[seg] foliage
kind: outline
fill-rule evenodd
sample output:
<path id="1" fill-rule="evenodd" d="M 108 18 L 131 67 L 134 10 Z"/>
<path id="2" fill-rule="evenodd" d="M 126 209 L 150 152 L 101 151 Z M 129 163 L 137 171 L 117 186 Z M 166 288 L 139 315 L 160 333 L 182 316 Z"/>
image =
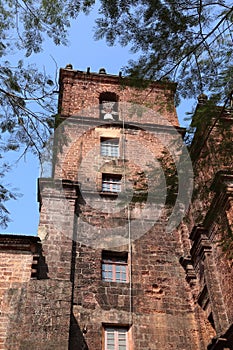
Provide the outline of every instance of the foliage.
<path id="1" fill-rule="evenodd" d="M 101 17 L 97 19 L 96 39 L 105 37 L 109 45 L 114 45 L 117 40 L 123 45 L 130 45 L 133 52 L 140 52 L 139 60 L 129 62 L 126 73 L 145 78 L 157 80 L 165 78 L 178 82 L 178 91 L 180 96 L 186 98 L 192 98 L 204 91 L 211 93 L 215 100 L 224 100 L 224 96 L 232 89 L 233 69 L 232 61 L 233 55 L 232 43 L 233 7 L 231 1 L 220 0 L 216 1 L 202 0 L 171 0 L 160 1 L 148 0 L 101 0 L 100 13 Z"/>
<path id="2" fill-rule="evenodd" d="M 233 7 L 230 0 L 219 0 L 215 1 L 205 0 L 157 0 L 94 0 L 56 0 L 52 1 L 44 0 L 0 0 L 0 56 L 2 60 L 0 67 L 0 126 L 2 133 L 0 148 L 1 154 L 9 150 L 16 150 L 23 146 L 25 151 L 32 149 L 40 158 L 41 151 L 51 131 L 55 111 L 53 91 L 57 89 L 55 84 L 45 71 L 41 72 L 32 64 L 26 65 L 20 58 L 25 56 L 28 60 L 31 55 L 40 52 L 43 48 L 43 41 L 47 36 L 57 45 L 65 45 L 67 41 L 67 32 L 72 19 L 76 19 L 80 12 L 87 13 L 95 3 L 99 5 L 100 18 L 96 19 L 96 39 L 105 38 L 111 46 L 118 40 L 123 45 L 131 45 L 132 51 L 140 54 L 138 60 L 129 62 L 125 70 L 125 74 L 132 76 L 136 79 L 162 80 L 166 78 L 178 82 L 178 98 L 194 97 L 202 92 L 211 93 L 209 100 L 215 104 L 225 99 L 232 90 L 233 64 L 232 28 L 233 22 Z M 2 205 L 7 197 L 0 199 Z M 15 59 L 19 56 L 19 62 Z"/>
<path id="3" fill-rule="evenodd" d="M 44 38 L 50 37 L 56 45 L 67 44 L 67 32 L 71 20 L 77 17 L 80 11 L 87 13 L 94 1 L 90 0 L 55 1 L 42 0 L 38 1 L 32 0 L 0 0 L 0 56 L 1 60 L 0 67 L 0 129 L 2 133 L 0 137 L 0 154 L 1 160 L 6 151 L 20 150 L 23 154 L 30 149 L 40 157 L 42 149 L 52 130 L 54 121 L 53 115 L 56 109 L 54 90 L 56 90 L 56 85 L 45 70 L 40 71 L 35 65 L 28 63 L 31 55 L 42 51 Z M 7 185 L 3 186 L 3 179 L 6 173 L 6 168 L 3 163 L 3 170 L 0 175 L 2 184 L 0 186 L 0 225 L 5 226 L 9 220 L 8 211 L 4 204 L 7 200 L 15 198 L 15 193 L 11 191 Z"/>
<path id="4" fill-rule="evenodd" d="M 161 165 L 162 170 L 166 180 L 166 188 L 167 192 L 166 199 L 166 205 L 169 206 L 174 206 L 177 199 L 178 190 L 179 182 L 177 168 L 175 163 L 168 151 L 169 150 L 165 150 L 162 152 L 162 156 L 158 159 Z"/>
<path id="5" fill-rule="evenodd" d="M 4 185 L 3 183 L 1 184 L 0 185 L 0 226 L 3 227 L 7 227 L 7 225 L 10 219 L 9 218 L 9 212 L 3 203 L 11 199 L 16 199 L 19 195 L 16 191 L 15 189 L 10 189 L 9 183 L 8 185 Z M 5 163 L 4 163 L 1 168 L 0 174 L 0 178 L 3 178 L 5 175 L 8 170 L 9 172 L 9 165 Z"/>
<path id="6" fill-rule="evenodd" d="M 149 170 L 147 175 L 153 185 L 152 188 L 149 189 L 151 193 L 156 193 L 156 196 L 161 196 L 161 198 L 157 198 L 157 200 L 163 202 L 165 198 L 165 205 L 167 209 L 174 206 L 177 199 L 179 181 L 177 167 L 172 156 L 166 147 L 164 148 L 160 157 L 157 158 L 158 164 L 154 165 L 154 163 L 148 164 Z M 164 188 L 166 191 L 166 193 L 163 193 Z"/>

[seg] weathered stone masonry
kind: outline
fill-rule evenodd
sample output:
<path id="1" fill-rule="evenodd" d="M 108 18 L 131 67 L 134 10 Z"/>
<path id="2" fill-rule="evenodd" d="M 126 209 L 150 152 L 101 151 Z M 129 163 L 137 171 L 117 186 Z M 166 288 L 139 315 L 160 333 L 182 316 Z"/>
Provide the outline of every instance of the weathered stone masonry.
<path id="1" fill-rule="evenodd" d="M 160 178 L 155 174 L 152 183 L 146 170 L 152 159 L 159 159 L 164 155 L 171 140 L 175 140 L 178 132 L 182 136 L 185 130 L 179 127 L 173 102 L 176 85 L 168 82 L 156 82 L 142 88 L 133 87 L 129 79 L 107 74 L 75 71 L 70 65 L 60 71 L 59 116 L 57 133 L 55 137 L 53 171 L 52 177 L 39 179 L 38 197 L 40 204 L 40 218 L 38 237 L 0 235 L 0 349 L 30 349 L 109 350 L 107 344 L 114 333 L 115 349 L 120 341 L 128 343 L 121 349 L 138 350 L 177 349 L 182 350 L 232 350 L 232 336 L 233 310 L 231 305 L 233 288 L 231 261 L 224 256 L 217 242 L 220 236 L 232 229 L 232 178 L 230 166 L 224 165 L 212 166 L 210 160 L 203 166 L 201 153 L 195 138 L 192 147 L 192 154 L 200 153 L 195 163 L 198 192 L 186 217 L 176 230 L 171 233 L 166 232 L 168 218 L 166 210 L 162 210 L 159 220 L 153 220 L 162 203 L 158 200 L 147 207 L 148 193 L 154 191 L 153 185 Z M 125 280 L 106 280 L 103 276 L 104 267 L 110 260 L 116 278 L 117 263 L 127 267 Z M 127 206 L 117 192 L 103 192 L 103 178 L 111 190 L 119 180 L 122 187 L 129 185 L 132 197 Z M 101 153 L 101 141 L 118 139 L 118 156 L 112 157 Z M 112 111 L 114 118 L 104 120 L 102 102 L 119 104 Z M 219 133 L 216 126 L 210 135 L 214 140 Z M 115 202 L 120 206 L 112 212 L 108 210 Z M 210 189 L 206 195 L 204 190 L 208 185 Z M 209 158 L 214 157 L 210 150 Z"/>

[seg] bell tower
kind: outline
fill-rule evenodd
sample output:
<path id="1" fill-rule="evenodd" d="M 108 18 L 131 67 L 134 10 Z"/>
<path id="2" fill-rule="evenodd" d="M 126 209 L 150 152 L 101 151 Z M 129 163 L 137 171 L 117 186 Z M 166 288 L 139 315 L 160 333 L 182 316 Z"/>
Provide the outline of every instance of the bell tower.
<path id="1" fill-rule="evenodd" d="M 86 72 L 75 70 L 70 64 L 60 71 L 58 113 L 55 122 L 55 131 L 44 153 L 43 174 L 38 183 L 38 200 L 40 204 L 40 217 L 38 236 L 0 235 L 0 350 L 10 349 L 107 350 L 155 350 L 168 349 L 191 350 L 232 350 L 233 336 L 233 314 L 232 309 L 233 277 L 231 248 L 232 244 L 233 190 L 232 157 L 232 102 L 228 108 L 214 108 L 211 115 L 207 115 L 208 96 L 200 95 L 192 126 L 201 116 L 204 122 L 197 126 L 189 154 L 183 142 L 185 130 L 179 126 L 174 103 L 176 84 L 168 81 L 149 82 L 107 73 L 102 67 L 97 74 L 88 68 Z"/>
<path id="2" fill-rule="evenodd" d="M 180 219 L 173 215 L 170 221 L 171 209 L 167 204 L 167 180 L 162 169 L 163 157 L 172 155 L 176 162 L 179 156 L 184 130 L 179 126 L 173 102 L 176 85 L 168 81 L 156 82 L 140 82 L 118 76 L 110 75 L 103 69 L 96 73 L 76 71 L 69 65 L 60 71 L 59 124 L 55 133 L 55 154 L 53 169 L 53 178 L 49 180 L 41 179 L 40 185 L 41 205 L 41 220 L 39 230 L 43 236 L 43 245 L 49 272 L 49 278 L 59 278 L 71 273 L 72 295 L 71 318 L 69 337 L 70 349 L 108 350 L 113 349 L 129 350 L 168 349 L 201 349 L 199 342 L 197 321 L 195 316 L 191 292 L 185 278 L 185 273 L 179 261 L 183 248 L 173 222 Z M 179 142 L 178 148 L 173 148 L 172 144 Z M 50 254 L 56 248 L 56 254 Z"/>

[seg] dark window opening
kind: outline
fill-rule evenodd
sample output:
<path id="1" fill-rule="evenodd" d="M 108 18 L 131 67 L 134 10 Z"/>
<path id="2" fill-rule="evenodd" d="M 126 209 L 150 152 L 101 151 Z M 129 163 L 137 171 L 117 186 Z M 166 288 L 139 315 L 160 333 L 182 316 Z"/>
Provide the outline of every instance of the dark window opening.
<path id="1" fill-rule="evenodd" d="M 100 107 L 100 119 L 107 120 L 111 120 L 115 121 L 119 119 L 118 114 L 118 107 L 117 103 L 118 101 L 118 97 L 115 93 L 111 92 L 103 92 L 102 94 L 101 92 L 99 99 Z"/>
<path id="2" fill-rule="evenodd" d="M 121 183 L 122 175 L 110 174 L 102 174 L 102 192 L 109 193 L 119 193 L 121 190 Z"/>
<path id="3" fill-rule="evenodd" d="M 212 312 L 211 312 L 208 318 L 209 321 L 212 327 L 215 329 L 215 325 Z"/>

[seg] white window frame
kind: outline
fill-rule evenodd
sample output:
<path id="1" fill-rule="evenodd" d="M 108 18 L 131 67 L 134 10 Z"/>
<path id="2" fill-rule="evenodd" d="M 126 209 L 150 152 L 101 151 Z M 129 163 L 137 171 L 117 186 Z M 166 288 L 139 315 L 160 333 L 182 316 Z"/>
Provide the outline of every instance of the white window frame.
<path id="1" fill-rule="evenodd" d="M 113 157 L 118 158 L 119 156 L 119 138 L 115 138 L 101 137 L 100 142 L 100 152 L 101 156 L 106 157 Z"/>
<path id="2" fill-rule="evenodd" d="M 129 330 L 128 327 L 116 326 L 105 326 L 104 329 L 104 350 L 129 350 L 129 339 L 128 334 Z M 121 335 L 125 334 L 125 337 Z M 110 335 L 111 332 L 111 337 Z"/>

